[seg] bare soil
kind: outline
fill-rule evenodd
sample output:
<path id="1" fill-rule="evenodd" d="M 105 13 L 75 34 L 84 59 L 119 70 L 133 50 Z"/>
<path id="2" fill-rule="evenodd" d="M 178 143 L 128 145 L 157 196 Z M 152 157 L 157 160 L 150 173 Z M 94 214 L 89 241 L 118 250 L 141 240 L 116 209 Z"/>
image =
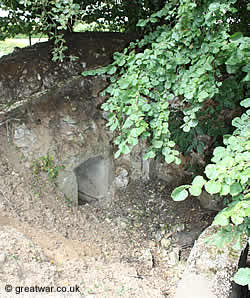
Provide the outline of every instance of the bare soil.
<path id="1" fill-rule="evenodd" d="M 46 175 L 42 175 L 36 180 L 32 170 L 28 167 L 17 152 L 6 144 L 1 144 L 0 151 L 0 297 L 14 297 L 15 292 L 7 294 L 4 288 L 6 284 L 10 284 L 14 287 L 19 286 L 79 286 L 80 292 L 63 294 L 55 293 L 53 297 L 173 297 L 177 284 L 181 277 L 185 267 L 185 263 L 194 241 L 202 230 L 210 224 L 214 215 L 201 209 L 197 200 L 193 199 L 178 203 L 169 198 L 172 190 L 164 181 L 131 181 L 126 188 L 116 192 L 112 201 L 82 205 L 77 208 L 73 208 L 70 201 L 65 198 L 48 179 Z M 28 296 L 25 292 L 26 297 L 40 297 L 39 294 Z"/>

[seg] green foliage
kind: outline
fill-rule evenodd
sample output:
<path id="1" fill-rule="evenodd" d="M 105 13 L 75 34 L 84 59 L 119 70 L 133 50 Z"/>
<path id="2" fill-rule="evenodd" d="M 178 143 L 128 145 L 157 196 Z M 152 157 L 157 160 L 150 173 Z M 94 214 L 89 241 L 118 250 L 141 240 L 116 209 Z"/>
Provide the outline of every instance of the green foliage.
<path id="1" fill-rule="evenodd" d="M 207 245 L 212 245 L 210 244 L 216 245 L 219 249 L 223 249 L 224 245 L 226 244 L 230 244 L 230 247 L 236 251 L 241 251 L 243 246 L 242 246 L 245 233 L 246 235 L 247 233 L 247 227 L 248 226 L 244 225 L 235 226 L 231 224 L 224 227 L 221 227 L 218 231 L 218 232 L 207 238 L 205 241 Z"/>
<path id="2" fill-rule="evenodd" d="M 185 186 L 185 190 L 190 192 L 190 195 L 199 196 L 204 185 L 207 192 L 211 194 L 218 194 L 221 196 L 229 196 L 232 198 L 232 202 L 215 217 L 214 222 L 215 225 L 227 226 L 231 222 L 236 225 L 243 224 L 245 219 L 250 216 L 250 198 L 249 194 L 250 172 L 249 159 L 250 161 L 250 155 L 249 151 L 250 147 L 250 123 L 249 118 L 250 110 L 248 110 L 239 117 L 233 118 L 232 125 L 237 128 L 232 135 L 224 136 L 224 146 L 216 147 L 213 153 L 212 164 L 208 164 L 205 169 L 206 180 L 201 176 L 197 176 L 190 185 Z M 247 108 L 249 104 L 249 100 L 246 99 L 240 103 Z M 171 196 L 175 200 L 179 200 L 179 198 L 174 191 Z"/>
<path id="3" fill-rule="evenodd" d="M 141 141 L 146 142 L 148 149 L 144 157 L 145 159 L 163 156 L 167 163 L 180 163 L 178 148 L 186 152 L 193 150 L 201 153 L 206 146 L 202 136 L 208 136 L 214 139 L 212 145 L 216 145 L 211 162 L 206 166 L 204 176 L 196 176 L 191 185 L 179 186 L 172 194 L 173 199 L 181 201 L 190 195 L 199 196 L 203 189 L 212 194 L 229 197 L 230 204 L 216 216 L 213 223 L 222 227 L 216 239 L 218 245 L 222 245 L 226 241 L 235 240 L 235 247 L 239 247 L 242 234 L 249 234 L 249 215 L 250 209 L 249 186 L 249 149 L 250 145 L 249 136 L 250 131 L 249 116 L 249 96 L 247 92 L 249 85 L 249 38 L 244 34 L 248 23 L 246 11 L 246 1 L 228 0 L 213 0 L 195 1 L 191 0 L 153 1 L 105 0 L 101 1 L 83 0 L 35 0 L 3 0 L 0 6 L 10 10 L 9 18 L 0 18 L 0 25 L 6 32 L 0 33 L 0 38 L 4 38 L 9 34 L 28 32 L 46 32 L 54 42 L 53 61 L 63 61 L 66 57 L 65 31 L 70 30 L 76 21 L 85 19 L 87 23 L 98 22 L 120 31 L 133 30 L 140 17 L 137 27 L 139 32 L 147 32 L 142 39 L 130 44 L 123 52 L 114 54 L 114 62 L 102 69 L 84 72 L 83 76 L 107 74 L 110 78 L 110 86 L 102 93 L 109 98 L 102 106 L 103 110 L 109 112 L 107 125 L 115 136 L 114 142 L 117 147 L 116 158 L 123 154 L 127 154 Z M 51 171 L 52 178 L 57 172 L 47 156 L 36 169 Z M 24 18 L 24 11 L 29 13 Z"/>
<path id="4" fill-rule="evenodd" d="M 147 19 L 139 21 L 138 26 L 143 27 L 164 21 L 163 25 L 158 26 L 155 30 L 136 43 L 132 43 L 123 53 L 115 53 L 113 63 L 104 69 L 85 72 L 82 75 L 93 75 L 106 73 L 110 75 L 111 84 L 104 92 L 109 98 L 102 108 L 109 113 L 107 126 L 118 135 L 113 142 L 119 147 L 116 156 L 129 153 L 140 139 L 148 142 L 148 150 L 144 157 L 145 159 L 163 155 L 167 163 L 179 162 L 176 144 L 183 147 L 184 151 L 188 152 L 194 149 L 198 152 L 202 152 L 205 146 L 204 142 L 198 140 L 198 136 L 206 135 L 214 137 L 214 144 L 223 134 L 232 132 L 225 121 L 217 116 L 223 109 L 228 108 L 234 109 L 244 92 L 244 85 L 247 78 L 245 74 L 249 39 L 244 37 L 240 34 L 233 35 L 230 40 L 230 27 L 227 21 L 227 13 L 234 11 L 232 6 L 235 0 L 218 2 L 206 1 L 199 5 L 191 1 L 170 1 L 160 10 Z M 224 100 L 230 84 L 230 96 Z M 169 122 L 179 112 L 177 121 Z M 214 191 L 219 187 L 210 183 Z M 185 144 L 183 136 L 189 141 Z M 186 137 L 184 133 L 189 133 Z"/>
<path id="5" fill-rule="evenodd" d="M 240 268 L 236 274 L 234 276 L 234 281 L 238 284 L 244 286 L 248 285 L 249 288 L 250 284 L 250 268 Z"/>
<path id="6" fill-rule="evenodd" d="M 221 197 L 226 196 L 231 196 L 231 201 L 228 206 L 218 213 L 214 219 L 213 224 L 221 226 L 220 231 L 209 241 L 214 243 L 219 247 L 223 247 L 225 243 L 231 243 L 234 250 L 241 250 L 241 241 L 244 235 L 250 236 L 250 195 L 249 191 L 250 177 L 250 167 L 249 163 L 250 157 L 250 121 L 249 117 L 250 111 L 249 109 L 239 117 L 233 118 L 232 125 L 236 128 L 233 134 L 224 136 L 224 146 L 216 147 L 213 153 L 212 164 L 207 165 L 204 172 L 207 178 L 200 176 L 196 176 L 191 185 L 180 186 L 173 191 L 172 198 L 177 201 L 181 200 L 179 190 L 182 189 L 182 195 L 185 191 L 184 199 L 188 197 L 188 192 L 194 196 L 200 196 L 203 187 L 211 194 L 219 194 Z M 249 271 L 245 268 L 238 271 L 235 276 L 235 282 L 241 285 L 247 285 L 246 280 L 249 284 Z M 242 107 L 249 108 L 250 104 L 249 97 L 241 102 Z"/>
<path id="7" fill-rule="evenodd" d="M 50 181 L 55 183 L 55 180 L 58 175 L 59 170 L 64 168 L 64 166 L 57 166 L 54 161 L 53 156 L 47 155 L 40 157 L 38 160 L 34 161 L 33 166 L 33 172 L 35 175 L 39 175 L 41 172 L 45 172 L 47 175 Z"/>

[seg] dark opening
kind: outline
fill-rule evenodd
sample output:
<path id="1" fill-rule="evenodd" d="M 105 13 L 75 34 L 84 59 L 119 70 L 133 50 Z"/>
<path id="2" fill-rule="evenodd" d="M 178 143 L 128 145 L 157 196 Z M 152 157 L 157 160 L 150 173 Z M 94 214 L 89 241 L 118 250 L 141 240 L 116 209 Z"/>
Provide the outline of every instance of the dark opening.
<path id="1" fill-rule="evenodd" d="M 79 205 L 92 202 L 101 199 L 105 197 L 109 189 L 110 175 L 110 160 L 105 160 L 102 156 L 98 156 L 89 159 L 77 167 L 74 171 L 76 175 L 78 186 L 78 203 Z"/>

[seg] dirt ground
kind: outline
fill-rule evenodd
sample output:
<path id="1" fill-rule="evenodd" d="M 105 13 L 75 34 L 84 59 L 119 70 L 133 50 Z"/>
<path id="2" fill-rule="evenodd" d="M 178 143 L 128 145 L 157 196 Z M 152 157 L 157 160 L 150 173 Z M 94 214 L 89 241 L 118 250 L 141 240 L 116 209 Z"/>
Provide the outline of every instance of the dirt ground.
<path id="1" fill-rule="evenodd" d="M 201 209 L 197 200 L 193 199 L 177 203 L 170 198 L 171 188 L 162 181 L 130 181 L 127 188 L 117 191 L 110 202 L 97 202 L 91 205 L 87 204 L 74 209 L 70 201 L 66 199 L 46 177 L 42 175 L 36 181 L 32 169 L 28 167 L 15 150 L 2 143 L 0 149 L 0 297 L 40 297 L 39 294 L 25 292 L 15 296 L 19 287 L 52 286 L 63 286 L 68 291 L 66 294 L 56 293 L 41 297 L 173 297 L 177 284 L 181 277 L 185 267 L 185 263 L 194 241 L 202 230 L 210 224 L 215 214 Z M 13 287 L 11 292 L 7 293 L 4 287 L 8 284 Z M 79 292 L 70 292 L 74 286 Z"/>

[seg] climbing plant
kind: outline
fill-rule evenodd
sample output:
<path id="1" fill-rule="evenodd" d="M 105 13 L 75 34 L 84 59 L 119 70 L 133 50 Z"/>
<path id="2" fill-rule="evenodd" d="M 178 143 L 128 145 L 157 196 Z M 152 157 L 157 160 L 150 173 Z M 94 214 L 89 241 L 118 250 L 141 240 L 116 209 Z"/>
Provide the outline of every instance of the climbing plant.
<path id="1" fill-rule="evenodd" d="M 202 176 L 196 176 L 191 185 L 183 185 L 176 188 L 172 194 L 172 198 L 177 201 L 185 200 L 189 195 L 198 196 L 201 194 L 203 187 L 209 194 L 218 194 L 222 197 L 230 197 L 231 199 L 227 207 L 220 212 L 215 218 L 213 224 L 226 227 L 232 224 L 236 226 L 235 232 L 243 231 L 250 235 L 250 193 L 249 189 L 250 179 L 250 167 L 249 163 L 250 157 L 250 123 L 249 119 L 250 111 L 249 109 L 239 117 L 233 118 L 232 125 L 236 128 L 233 134 L 224 136 L 224 146 L 215 147 L 213 154 L 212 163 L 208 164 L 205 169 L 205 178 Z M 247 108 L 250 108 L 250 98 L 241 101 L 241 105 Z"/>
<path id="2" fill-rule="evenodd" d="M 245 95 L 245 86 L 248 82 L 247 55 L 249 38 L 243 37 L 241 33 L 231 34 L 227 14 L 235 11 L 233 5 L 236 1 L 209 1 L 197 2 L 185 0 L 181 1 L 168 1 L 164 7 L 146 20 L 139 20 L 138 27 L 145 27 L 153 25 L 155 29 L 142 39 L 132 44 L 121 53 L 114 53 L 114 62 L 105 68 L 84 72 L 83 75 L 93 75 L 107 73 L 110 77 L 111 84 L 102 94 L 108 96 L 108 100 L 101 107 L 108 112 L 108 125 L 112 131 L 117 132 L 117 136 L 114 141 L 118 148 L 116 158 L 121 154 L 128 154 L 140 139 L 148 141 L 148 150 L 144 157 L 146 159 L 162 155 L 168 163 L 175 162 L 180 164 L 175 137 L 181 129 L 185 133 L 193 132 L 194 128 L 202 135 L 207 133 L 213 135 L 216 130 L 219 137 L 228 130 L 218 131 L 218 127 L 213 128 L 212 121 L 224 120 L 222 112 L 225 107 L 234 109 Z M 179 122 L 179 127 L 172 128 L 169 119 L 181 111 Z M 205 144 L 199 141 L 197 150 L 201 151 Z M 232 93 L 228 96 L 228 85 Z M 195 140 L 191 138 L 189 146 Z M 157 21 L 162 25 L 156 27 Z"/>
<path id="3" fill-rule="evenodd" d="M 146 143 L 148 148 L 144 159 L 163 157 L 167 163 L 180 163 L 179 150 L 203 152 L 206 147 L 205 136 L 212 137 L 212 146 L 216 146 L 211 162 L 206 166 L 204 173 L 194 178 L 192 184 L 178 187 L 171 195 L 176 200 L 183 200 L 190 195 L 199 195 L 204 188 L 211 194 L 217 194 L 228 199 L 229 205 L 216 216 L 214 223 L 222 226 L 221 240 L 217 240 L 219 245 L 226 239 L 239 239 L 244 234 L 249 233 L 249 115 L 249 96 L 247 92 L 249 85 L 249 39 L 246 28 L 248 24 L 247 15 L 248 6 L 246 0 L 211 0 L 133 1 L 133 10 L 130 1 L 126 0 L 117 1 L 113 0 L 94 1 L 90 0 L 35 0 L 3 0 L 0 5 L 10 10 L 13 16 L 8 31 L 19 30 L 17 24 L 24 26 L 26 19 L 30 25 L 25 29 L 46 32 L 54 42 L 53 61 L 64 61 L 67 48 L 64 36 L 65 31 L 70 30 L 76 20 L 97 21 L 103 16 L 111 27 L 117 22 L 119 30 L 134 30 L 136 22 L 138 31 L 144 33 L 143 38 L 131 43 L 123 52 L 115 53 L 113 63 L 101 69 L 85 71 L 83 76 L 106 74 L 110 80 L 110 85 L 102 93 L 108 97 L 102 107 L 108 114 L 108 126 L 115 134 L 114 142 L 117 147 L 115 157 L 130 153 L 140 140 Z M 0 18 L 1 27 L 7 24 L 8 19 Z M 27 13 L 23 17 L 19 10 Z M 6 32 L 1 32 L 3 39 Z"/>
<path id="4" fill-rule="evenodd" d="M 178 201 L 186 199 L 189 194 L 199 196 L 204 188 L 208 193 L 227 197 L 229 205 L 215 217 L 214 224 L 223 227 L 215 240 L 221 246 L 227 241 L 235 240 L 235 248 L 240 248 L 242 235 L 249 235 L 250 227 L 250 201 L 249 194 L 250 170 L 249 165 L 250 155 L 249 151 L 250 145 L 249 96 L 247 92 L 249 85 L 249 38 L 240 32 L 231 32 L 240 20 L 233 15 L 237 13 L 235 0 L 206 1 L 176 0 L 167 2 L 164 7 L 149 18 L 140 20 L 137 26 L 152 28 L 151 32 L 125 49 L 122 53 L 115 53 L 113 63 L 101 69 L 82 72 L 84 76 L 91 75 L 106 74 L 110 76 L 110 85 L 102 94 L 107 96 L 107 100 L 102 106 L 103 110 L 108 112 L 108 125 L 116 136 L 114 142 L 117 146 L 115 157 L 130 153 L 133 147 L 141 140 L 147 143 L 147 151 L 143 159 L 163 156 L 167 163 L 180 163 L 179 152 L 181 140 L 188 141 L 187 152 L 190 147 L 198 152 L 203 152 L 205 145 L 200 136 L 207 135 L 215 138 L 213 145 L 217 145 L 210 163 L 206 166 L 204 174 L 195 177 L 191 185 L 180 186 L 173 191 L 172 198 Z M 226 119 L 231 113 L 231 119 Z"/>

